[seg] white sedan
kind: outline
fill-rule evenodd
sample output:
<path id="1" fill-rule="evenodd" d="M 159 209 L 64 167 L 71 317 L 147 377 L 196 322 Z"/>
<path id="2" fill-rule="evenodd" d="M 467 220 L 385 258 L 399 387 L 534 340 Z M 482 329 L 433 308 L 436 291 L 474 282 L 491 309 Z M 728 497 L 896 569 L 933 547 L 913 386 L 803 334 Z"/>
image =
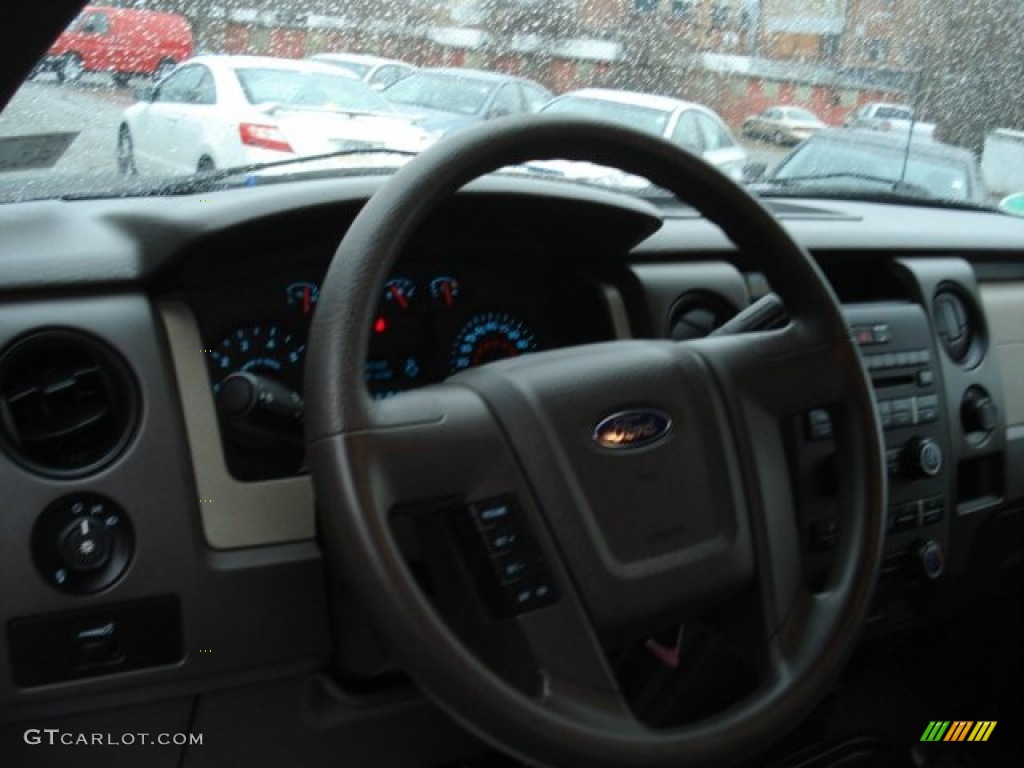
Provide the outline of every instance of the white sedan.
<path id="1" fill-rule="evenodd" d="M 737 180 L 742 179 L 742 171 L 747 161 L 747 153 L 737 142 L 720 117 L 712 110 L 702 105 L 673 98 L 623 90 L 590 88 L 567 93 L 552 100 L 541 108 L 541 113 L 577 116 L 619 123 L 666 139 L 684 147 Z"/>
<path id="2" fill-rule="evenodd" d="M 121 174 L 175 175 L 347 150 L 389 149 L 418 152 L 434 140 L 408 116 L 403 116 L 370 87 L 339 68 L 313 62 L 249 56 L 199 56 L 183 63 L 154 88 L 139 89 L 138 102 L 124 112 L 117 136 L 117 164 Z"/>

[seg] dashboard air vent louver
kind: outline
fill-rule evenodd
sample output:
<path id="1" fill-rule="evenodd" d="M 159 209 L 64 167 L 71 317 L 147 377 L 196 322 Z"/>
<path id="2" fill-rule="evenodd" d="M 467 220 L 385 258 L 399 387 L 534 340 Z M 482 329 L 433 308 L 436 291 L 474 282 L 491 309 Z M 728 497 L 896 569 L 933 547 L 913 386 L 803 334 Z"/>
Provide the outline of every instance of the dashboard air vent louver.
<path id="1" fill-rule="evenodd" d="M 677 301 L 671 310 L 669 324 L 669 335 L 673 340 L 682 341 L 706 337 L 736 314 L 736 310 L 725 300 L 714 294 L 700 291 L 684 294 Z"/>
<path id="2" fill-rule="evenodd" d="M 138 398 L 134 380 L 122 358 L 103 343 L 79 333 L 60 330 L 34 332 L 12 344 L 0 356 L 0 440 L 5 451 L 13 460 L 36 472 L 59 477 L 81 476 L 96 470 L 116 457 L 130 437 L 138 417 Z"/>
<path id="3" fill-rule="evenodd" d="M 955 287 L 947 284 L 939 287 L 933 299 L 933 313 L 935 330 L 940 344 L 953 362 L 966 367 L 973 367 L 979 363 L 984 353 L 984 339 L 979 314 L 972 300 Z"/>

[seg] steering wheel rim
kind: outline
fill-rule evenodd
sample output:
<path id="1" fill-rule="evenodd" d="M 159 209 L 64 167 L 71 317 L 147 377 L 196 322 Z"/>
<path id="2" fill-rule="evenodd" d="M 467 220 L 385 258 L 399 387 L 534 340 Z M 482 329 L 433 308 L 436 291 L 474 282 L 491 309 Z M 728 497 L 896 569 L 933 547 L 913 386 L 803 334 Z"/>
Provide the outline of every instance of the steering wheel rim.
<path id="1" fill-rule="evenodd" d="M 868 606 L 882 551 L 885 489 L 884 454 L 870 387 L 836 299 L 816 264 L 764 207 L 730 179 L 696 157 L 667 142 L 614 125 L 554 117 L 506 119 L 456 134 L 411 160 L 371 198 L 345 234 L 325 279 L 311 333 L 306 369 L 307 439 L 328 556 L 337 560 L 350 588 L 363 599 L 399 660 L 429 695 L 472 731 L 531 762 L 559 765 L 642 766 L 716 764 L 746 756 L 785 732 L 820 698 L 850 651 Z M 692 398 L 717 402 L 719 423 L 701 428 L 740 455 L 728 488 L 745 475 L 723 524 L 731 533 L 729 552 L 708 567 L 721 569 L 723 585 L 672 599 L 697 603 L 736 594 L 755 568 L 771 672 L 754 693 L 721 713 L 685 726 L 656 731 L 633 720 L 603 670 L 580 672 L 579 681 L 549 673 L 541 695 L 526 695 L 470 653 L 436 613 L 410 573 L 389 526 L 391 507 L 409 501 L 401 474 L 413 474 L 416 452 L 468 442 L 490 451 L 507 466 L 506 480 L 522 469 L 521 496 L 533 523 L 540 524 L 572 617 L 590 629 L 601 619 L 588 559 L 571 551 L 579 531 L 561 532 L 574 522 L 550 517 L 560 489 L 543 488 L 545 469 L 523 459 L 538 438 L 523 405 L 530 388 L 566 386 L 540 358 L 551 355 L 555 366 L 572 366 L 568 356 L 541 352 L 528 366 L 509 361 L 386 401 L 372 401 L 362 380 L 371 320 L 383 280 L 414 233 L 435 208 L 474 178 L 509 165 L 543 159 L 589 160 L 647 178 L 698 209 L 745 252 L 771 254 L 762 269 L 785 303 L 791 320 L 786 330 L 758 335 L 757 343 L 737 337 L 680 345 L 631 342 L 614 353 L 657 378 L 673 381 L 681 372 L 692 381 Z M 774 531 L 773 510 L 793 511 L 793 501 L 783 502 L 767 455 L 778 443 L 759 436 L 763 426 L 823 403 L 833 403 L 838 459 L 849 467 L 842 485 L 835 564 L 825 591 L 810 596 L 793 582 L 794 534 Z M 828 383 L 800 395 L 786 370 L 798 367 Z M 598 632 L 573 635 L 594 668 L 600 668 Z M 534 621 L 531 637 L 542 646 L 556 630 Z M 576 365 L 584 373 L 605 365 L 582 353 Z M 450 484 L 480 487 L 480 477 L 463 476 Z M 676 403 L 695 425 L 693 403 Z M 445 486 L 424 475 L 419 481 L 434 491 Z M 600 372 L 617 383 L 622 368 Z M 467 487 L 450 489 L 464 499 Z"/>

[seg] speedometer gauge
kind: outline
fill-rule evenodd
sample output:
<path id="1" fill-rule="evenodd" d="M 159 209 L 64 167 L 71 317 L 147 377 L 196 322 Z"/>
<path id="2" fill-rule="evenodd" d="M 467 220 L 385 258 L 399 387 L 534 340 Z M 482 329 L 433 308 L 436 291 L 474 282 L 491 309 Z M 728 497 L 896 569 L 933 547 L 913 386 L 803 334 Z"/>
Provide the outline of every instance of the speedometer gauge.
<path id="1" fill-rule="evenodd" d="M 488 312 L 475 315 L 466 322 L 456 336 L 452 346 L 451 369 L 453 373 L 493 361 L 529 353 L 537 350 L 538 346 L 534 334 L 523 321 L 507 313 L 499 312 Z"/>
<path id="2" fill-rule="evenodd" d="M 297 377 L 305 352 L 305 340 L 274 323 L 260 323 L 239 326 L 224 334 L 208 352 L 215 382 L 213 389 L 218 393 L 221 381 L 234 372 L 246 372 L 265 375 L 288 384 Z"/>

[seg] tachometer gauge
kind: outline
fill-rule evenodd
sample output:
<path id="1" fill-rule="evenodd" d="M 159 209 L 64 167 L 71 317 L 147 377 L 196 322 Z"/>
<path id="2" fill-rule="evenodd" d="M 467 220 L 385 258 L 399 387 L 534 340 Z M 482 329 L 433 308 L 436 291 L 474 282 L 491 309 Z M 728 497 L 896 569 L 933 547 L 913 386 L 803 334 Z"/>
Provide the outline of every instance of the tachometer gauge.
<path id="1" fill-rule="evenodd" d="M 451 369 L 453 373 L 492 361 L 526 354 L 537 350 L 538 346 L 534 334 L 523 321 L 507 313 L 499 312 L 488 312 L 475 315 L 466 322 L 456 336 L 452 346 Z"/>
<path id="2" fill-rule="evenodd" d="M 215 392 L 219 392 L 220 382 L 229 375 L 239 371 L 266 375 L 279 381 L 296 385 L 305 350 L 305 340 L 273 322 L 239 326 L 224 334 L 214 345 L 208 353 L 215 382 L 213 387 Z"/>

